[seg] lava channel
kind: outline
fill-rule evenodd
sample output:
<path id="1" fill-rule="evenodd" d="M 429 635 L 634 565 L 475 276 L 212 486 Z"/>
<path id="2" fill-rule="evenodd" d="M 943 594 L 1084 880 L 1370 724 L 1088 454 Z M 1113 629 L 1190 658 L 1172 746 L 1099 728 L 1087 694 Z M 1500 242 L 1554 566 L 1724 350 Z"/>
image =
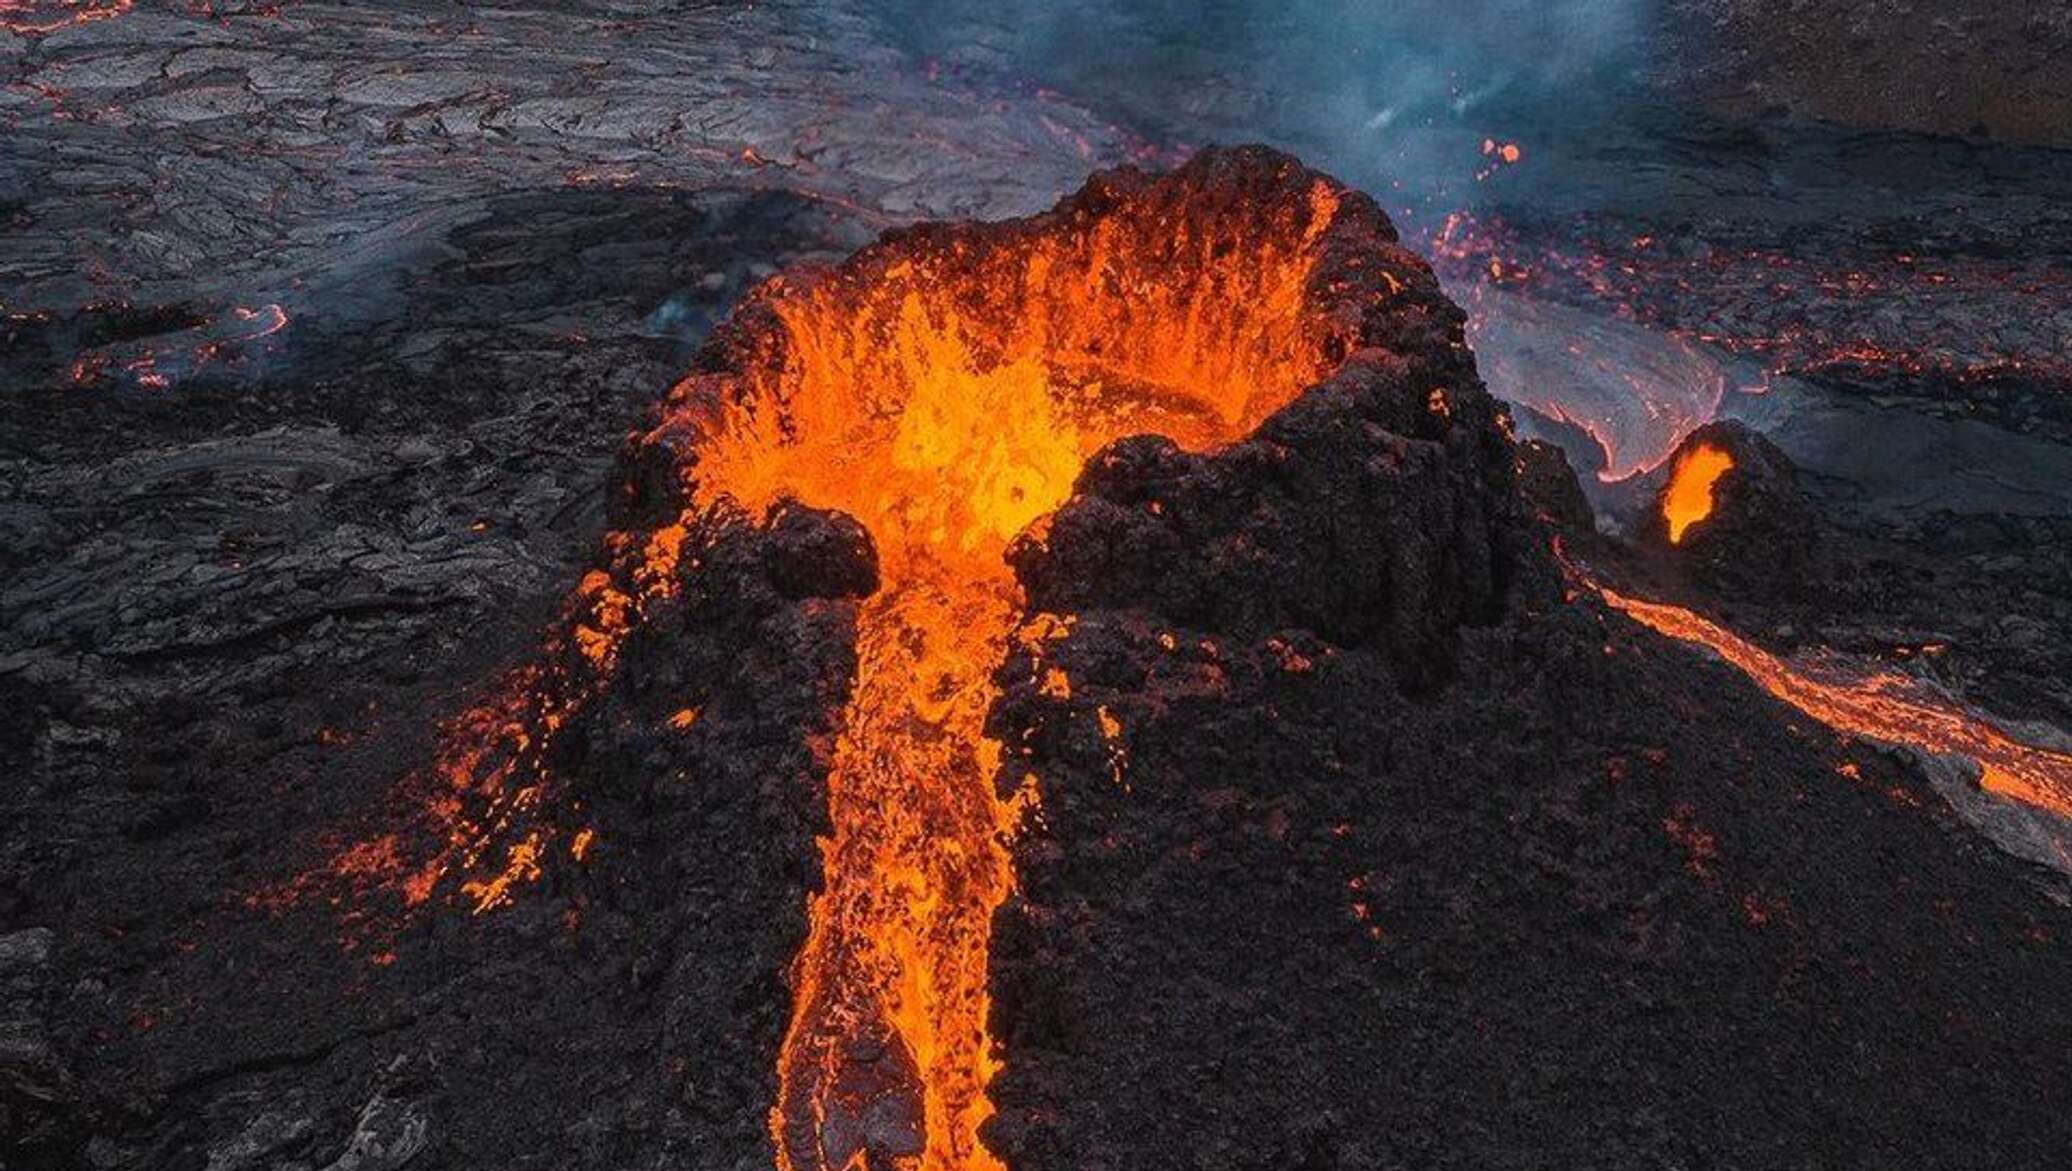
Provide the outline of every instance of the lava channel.
<path id="1" fill-rule="evenodd" d="M 1907 676 L 1883 669 L 1852 667 L 1839 657 L 1820 663 L 1796 663 L 1770 653 L 1696 613 L 1677 606 L 1625 596 L 1608 587 L 1593 583 L 1593 588 L 1610 605 L 1661 634 L 1708 647 L 1766 691 L 1835 730 L 1931 754 L 1962 754 L 1979 764 L 1981 788 L 2072 819 L 2072 754 L 2026 743 Z"/>

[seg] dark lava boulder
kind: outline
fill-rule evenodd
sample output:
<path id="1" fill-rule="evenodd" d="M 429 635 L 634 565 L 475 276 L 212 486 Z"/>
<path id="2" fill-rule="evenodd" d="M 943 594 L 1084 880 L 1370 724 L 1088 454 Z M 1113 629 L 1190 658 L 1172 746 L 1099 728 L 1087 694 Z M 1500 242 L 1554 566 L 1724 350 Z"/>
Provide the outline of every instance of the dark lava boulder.
<path id="1" fill-rule="evenodd" d="M 1516 474 L 1520 494 L 1533 513 L 1558 531 L 1580 534 L 1594 533 L 1595 515 L 1563 448 L 1543 440 L 1524 439 L 1516 443 Z"/>
<path id="2" fill-rule="evenodd" d="M 1033 609 L 1068 614 L 1109 607 L 1164 613 L 1186 627 L 1265 633 L 1297 629 L 1338 646 L 1372 648 L 1408 688 L 1421 689 L 1450 676 L 1459 627 L 1488 622 L 1501 613 L 1513 579 L 1525 565 L 1523 512 L 1511 486 L 1511 458 L 1495 424 L 1496 408 L 1465 361 L 1443 352 L 1439 357 L 1365 354 L 1268 420 L 1253 437 L 1214 456 L 1191 455 L 1154 436 L 1125 440 L 1094 456 L 1079 481 L 1075 501 L 1055 516 L 1045 540 L 1025 543 L 1011 553 Z M 1453 400 L 1447 413 L 1433 408 L 1435 392 Z"/>

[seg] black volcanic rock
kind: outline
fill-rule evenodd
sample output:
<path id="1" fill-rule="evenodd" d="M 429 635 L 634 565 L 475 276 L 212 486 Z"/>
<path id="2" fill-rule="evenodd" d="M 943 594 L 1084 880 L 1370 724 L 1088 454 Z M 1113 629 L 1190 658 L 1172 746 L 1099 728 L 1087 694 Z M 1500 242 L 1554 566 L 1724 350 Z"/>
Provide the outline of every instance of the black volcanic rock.
<path id="1" fill-rule="evenodd" d="M 1375 648 L 1411 688 L 1428 686 L 1450 674 L 1457 629 L 1498 615 L 1520 558 L 1513 544 L 1522 530 L 1506 444 L 1496 435 L 1494 402 L 1474 382 L 1470 363 L 1441 351 L 1437 363 L 1425 354 L 1354 359 L 1342 374 L 1310 390 L 1264 424 L 1254 437 L 1216 456 L 1188 455 L 1158 437 L 1125 440 L 1094 456 L 1079 482 L 1077 499 L 1057 514 L 1046 538 L 1011 552 L 1033 610 L 1069 613 L 1112 607 L 1160 612 L 1185 626 L 1258 634 L 1296 628 L 1340 646 Z M 1437 386 L 1475 388 L 1448 419 L 1428 406 Z"/>
<path id="2" fill-rule="evenodd" d="M 47 1019 L 59 993 L 52 964 L 54 933 L 46 928 L 29 928 L 0 934 L 0 1165 L 19 1159 L 39 1160 L 77 1145 L 89 1119 L 81 1087 L 49 1040 Z"/>
<path id="3" fill-rule="evenodd" d="M 2072 1034 L 2066 913 L 1950 814 L 1914 768 L 1813 727 L 1732 672 L 1583 601 L 1560 601 L 1541 526 L 1521 507 L 1479 386 L 1441 352 L 1406 355 L 1411 381 L 1357 369 L 1284 411 L 1251 442 L 1195 459 L 1140 441 L 1094 461 L 1042 547 L 1024 547 L 1017 562 L 1033 610 L 1071 615 L 1069 634 L 1003 668 L 994 734 L 1022 750 L 1001 778 L 1004 791 L 1033 776 L 1042 806 L 1014 847 L 1019 889 L 996 918 L 993 1022 L 1003 1057 L 989 1139 L 1015 1171 L 1229 1168 L 2044 1167 L 2072 1146 L 2072 1076 L 2058 1039 Z M 1456 423 L 1433 436 L 1407 390 L 1445 376 Z M 1737 505 L 1751 522 L 1771 517 L 1763 450 L 1733 438 L 1758 472 Z"/>
<path id="4" fill-rule="evenodd" d="M 820 880 L 815 838 L 828 832 L 823 754 L 854 675 L 855 598 L 875 586 L 875 555 L 861 529 L 845 517 L 793 506 L 759 527 L 729 527 L 688 536 L 702 551 L 674 599 L 653 609 L 625 640 L 619 682 L 578 718 L 575 736 L 556 768 L 581 782 L 562 802 L 560 814 L 595 833 L 594 853 L 579 866 L 563 857 L 552 885 L 570 894 L 603 965 L 621 978 L 611 1012 L 593 1026 L 606 1045 L 628 1045 L 605 1069 L 639 1087 L 647 1105 L 637 1122 L 651 1130 L 622 1136 L 612 1158 L 655 1149 L 692 1163 L 731 1151 L 730 1160 L 753 1158 L 765 1144 L 767 1104 L 775 1097 L 777 1051 L 791 1008 L 783 977 L 805 937 L 807 899 Z M 553 1115 L 550 1062 L 532 1107 Z"/>
<path id="5" fill-rule="evenodd" d="M 786 598 L 829 597 L 864 597 L 878 590 L 879 577 L 875 550 L 867 532 L 855 520 L 845 515 L 790 505 L 781 508 L 770 518 L 765 567 L 772 585 Z"/>
<path id="6" fill-rule="evenodd" d="M 1536 439 L 1523 439 L 1515 444 L 1519 491 L 1527 506 L 1556 529 L 1572 533 L 1587 534 L 1594 532 L 1594 513 L 1563 448 L 1552 443 Z"/>

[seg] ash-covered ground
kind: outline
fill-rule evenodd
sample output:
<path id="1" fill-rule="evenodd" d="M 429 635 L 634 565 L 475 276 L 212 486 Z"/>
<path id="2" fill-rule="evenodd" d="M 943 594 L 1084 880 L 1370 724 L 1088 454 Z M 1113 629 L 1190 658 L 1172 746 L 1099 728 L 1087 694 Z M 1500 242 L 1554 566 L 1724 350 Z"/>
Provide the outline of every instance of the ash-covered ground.
<path id="1" fill-rule="evenodd" d="M 1018 565 L 1030 594 L 1085 616 L 1063 649 L 1093 682 L 1066 705 L 1010 688 L 997 720 L 1029 731 L 1050 797 L 996 947 L 997 1145 L 1013 1166 L 2052 1166 L 2066 1149 L 2064 834 L 2052 817 L 1978 794 L 1974 771 L 1840 738 L 1718 663 L 1563 593 L 1540 537 L 1565 518 L 1569 553 L 1782 652 L 1830 649 L 1903 671 L 2062 749 L 2072 699 L 2072 155 L 2035 144 L 2052 98 L 1906 103 L 1804 79 L 1824 9 L 1788 14 L 1783 49 L 1754 34 L 1753 5 L 1665 5 L 1627 29 L 1652 64 L 1594 58 L 1508 91 L 1461 59 L 1413 91 L 1388 83 L 1419 43 L 1348 84 L 1310 5 L 1103 17 L 1061 5 L 1065 26 L 962 5 L 31 3 L 0 15 L 0 917 L 0 1165 L 32 1167 L 770 1166 L 765 1120 L 823 818 L 819 751 L 848 680 L 855 565 L 829 553 L 821 519 L 719 558 L 736 584 L 628 649 L 654 694 L 613 697 L 629 712 L 696 678 L 719 713 L 680 759 L 605 724 L 569 763 L 594 778 L 595 857 L 557 866 L 503 911 L 399 910 L 332 879 L 341 852 L 394 826 L 453 716 L 531 656 L 603 532 L 620 443 L 746 287 L 918 219 L 1030 214 L 1114 163 L 1173 164 L 1207 141 L 1269 139 L 1373 192 L 1462 305 L 1483 377 L 1580 469 L 1595 520 L 1469 460 L 1493 573 L 1465 575 L 1463 547 L 1359 512 L 1368 448 L 1337 445 L 1332 417 L 1395 456 L 1417 436 L 1375 387 L 1292 416 L 1280 443 L 1315 455 L 1315 477 L 1260 487 L 1257 468 L 1130 446 L 1083 487 L 1052 566 Z M 1644 533 L 1662 469 L 1608 485 L 1594 471 L 1652 450 L 1692 403 L 1763 430 L 1792 463 L 1807 519 L 1788 558 L 1745 539 L 1682 556 Z M 1986 7 L 1966 17 L 1954 85 L 1989 94 L 2054 35 Z M 1890 36 L 1838 4 L 1880 68 L 1933 75 L 1949 36 Z M 1236 543 L 1282 554 L 1242 573 L 1199 552 Z M 1429 588 L 1380 598 L 1358 587 L 1382 565 Z M 1154 489 L 1177 505 L 1155 525 L 1127 508 Z M 1126 762 L 1089 712 L 1119 721 Z M 1244 510 L 1265 491 L 1282 527 Z"/>

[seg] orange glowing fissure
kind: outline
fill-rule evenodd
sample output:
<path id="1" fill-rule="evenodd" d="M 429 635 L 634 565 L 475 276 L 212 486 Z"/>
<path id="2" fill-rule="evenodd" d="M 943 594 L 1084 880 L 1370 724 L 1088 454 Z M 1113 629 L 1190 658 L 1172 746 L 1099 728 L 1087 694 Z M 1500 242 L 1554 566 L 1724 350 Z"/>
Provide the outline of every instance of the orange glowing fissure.
<path id="1" fill-rule="evenodd" d="M 1673 638 L 1706 646 L 1765 690 L 1834 730 L 1932 754 L 1962 754 L 1979 764 L 1982 788 L 2066 817 L 2072 817 L 2072 754 L 2022 742 L 1992 723 L 1905 675 L 1873 667 L 1852 667 L 1838 659 L 1827 663 L 1790 662 L 1757 646 L 1696 613 L 1671 605 L 1628 597 L 1602 585 L 1593 586 L 1606 602 L 1643 624 Z"/>
<path id="2" fill-rule="evenodd" d="M 1711 515 L 1715 506 L 1715 487 L 1721 476 L 1735 466 L 1730 453 L 1710 443 L 1700 442 L 1678 457 L 1662 500 L 1662 509 L 1670 544 L 1680 544 L 1688 530 Z"/>
<path id="3" fill-rule="evenodd" d="M 693 428 L 695 508 L 738 507 L 754 518 L 786 499 L 851 515 L 869 530 L 880 556 L 881 589 L 860 607 L 857 676 L 829 769 L 832 838 L 823 841 L 824 881 L 794 973 L 794 1014 L 783 1044 L 771 1133 L 781 1171 L 903 1167 L 927 1171 L 977 1171 L 1002 1165 L 978 1140 L 997 1060 L 988 1037 L 987 959 L 992 916 L 1014 882 L 1006 845 L 1027 795 L 1003 801 L 994 788 L 1002 749 L 982 729 L 1024 601 L 1003 557 L 1010 543 L 1065 501 L 1086 458 L 1116 438 L 1153 431 L 1195 450 L 1239 440 L 1324 372 L 1323 338 L 1305 327 L 1305 296 L 1339 192 L 1319 180 L 1264 210 L 1190 216 L 1155 198 L 976 245 L 960 236 L 888 252 L 866 272 L 767 286 L 758 296 L 782 324 L 783 360 L 764 369 L 694 377 L 678 388 L 664 414 Z"/>

